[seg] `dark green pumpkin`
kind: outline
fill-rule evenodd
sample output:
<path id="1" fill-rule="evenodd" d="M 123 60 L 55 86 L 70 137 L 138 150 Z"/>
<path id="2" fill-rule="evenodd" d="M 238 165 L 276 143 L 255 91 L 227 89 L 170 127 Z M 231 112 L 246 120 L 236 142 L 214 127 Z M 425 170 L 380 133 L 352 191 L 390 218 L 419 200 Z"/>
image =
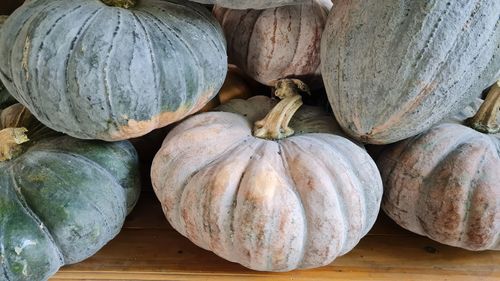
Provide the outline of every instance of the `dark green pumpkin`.
<path id="1" fill-rule="evenodd" d="M 99 141 L 85 141 L 58 134 L 39 124 L 23 106 L 17 104 L 1 111 L 0 129 L 22 125 L 28 128 L 29 143 L 21 145 L 19 153 L 13 158 L 0 163 L 0 261 L 0 280 L 24 280 L 28 281 L 45 280 L 57 271 L 61 266 L 78 262 L 87 258 L 94 254 L 120 231 L 126 216 L 136 203 L 140 189 L 137 154 L 129 142 L 106 143 Z M 0 143 L 0 150 L 6 142 Z"/>
<path id="2" fill-rule="evenodd" d="M 141 0 L 134 6 L 126 9 L 107 5 L 98 0 L 39 0 L 27 2 L 13 13 L 6 21 L 0 35 L 0 78 L 12 95 L 30 110 L 42 123 L 55 130 L 83 139 L 121 140 L 141 136 L 159 127 L 163 127 L 199 110 L 217 93 L 224 81 L 227 65 L 225 42 L 221 28 L 206 8 L 198 4 L 182 0 Z M 134 1 L 105 1 L 107 2 L 133 2 Z"/>
<path id="3" fill-rule="evenodd" d="M 483 90 L 500 78 L 500 0 L 483 0 L 479 1 L 461 0 L 448 1 L 438 0 L 338 0 L 329 16 L 322 39 L 321 53 L 322 73 L 329 99 L 338 121 L 346 132 L 357 139 L 376 144 L 392 143 L 412 136 L 424 131 L 449 114 L 460 110 Z"/>

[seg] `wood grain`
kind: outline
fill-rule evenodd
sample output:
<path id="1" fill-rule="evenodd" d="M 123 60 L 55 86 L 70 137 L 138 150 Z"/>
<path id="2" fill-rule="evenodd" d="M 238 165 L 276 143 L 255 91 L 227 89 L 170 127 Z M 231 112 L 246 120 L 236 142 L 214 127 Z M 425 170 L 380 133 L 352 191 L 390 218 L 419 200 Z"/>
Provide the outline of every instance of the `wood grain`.
<path id="1" fill-rule="evenodd" d="M 472 252 L 441 245 L 426 238 L 413 234 L 398 227 L 384 215 L 380 215 L 374 228 L 360 243 L 355 249 L 328 266 L 312 270 L 295 271 L 287 273 L 267 273 L 251 271 L 239 265 L 223 260 L 212 253 L 199 248 L 173 230 L 163 216 L 160 204 L 148 188 L 143 194 L 137 208 L 129 217 L 120 235 L 93 257 L 81 263 L 65 267 L 50 280 L 63 280 L 279 280 L 330 280 L 334 279 L 345 280 L 500 280 L 500 253 L 491 251 L 481 252 Z"/>

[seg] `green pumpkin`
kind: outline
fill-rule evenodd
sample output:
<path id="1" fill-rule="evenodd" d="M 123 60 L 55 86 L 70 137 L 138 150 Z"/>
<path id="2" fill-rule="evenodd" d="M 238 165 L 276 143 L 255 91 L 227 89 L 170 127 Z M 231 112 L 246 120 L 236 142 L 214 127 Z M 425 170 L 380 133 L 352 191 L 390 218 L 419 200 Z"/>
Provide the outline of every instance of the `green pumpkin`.
<path id="1" fill-rule="evenodd" d="M 277 7 L 289 5 L 297 5 L 306 3 L 309 0 L 192 0 L 192 1 L 205 4 L 215 4 L 219 6 L 234 9 L 264 9 Z"/>
<path id="2" fill-rule="evenodd" d="M 223 83 L 227 68 L 227 59 L 224 36 L 220 26 L 204 6 L 184 0 L 142 0 L 135 3 L 131 0 L 38 0 L 28 2 L 15 11 L 6 21 L 0 35 L 0 78 L 12 95 L 32 112 L 42 123 L 53 129 L 81 139 L 98 139 L 113 141 L 139 137 L 159 127 L 163 127 L 197 111 L 216 95 Z"/>
<path id="3" fill-rule="evenodd" d="M 138 198 L 140 187 L 138 172 L 138 157 L 130 142 L 107 143 L 99 141 L 86 141 L 60 135 L 48 129 L 35 120 L 23 106 L 16 104 L 2 111 L 0 121 L 0 156 L 11 160 L 4 159 L 0 164 L 0 261 L 0 280 L 45 280 L 55 273 L 61 266 L 78 262 L 90 257 L 118 234 L 128 213 L 134 206 Z M 21 145 L 8 146 L 12 140 L 7 132 L 12 129 L 18 133 L 15 138 L 20 142 L 24 141 L 21 128 L 11 129 L 22 125 L 27 128 L 30 141 Z"/>

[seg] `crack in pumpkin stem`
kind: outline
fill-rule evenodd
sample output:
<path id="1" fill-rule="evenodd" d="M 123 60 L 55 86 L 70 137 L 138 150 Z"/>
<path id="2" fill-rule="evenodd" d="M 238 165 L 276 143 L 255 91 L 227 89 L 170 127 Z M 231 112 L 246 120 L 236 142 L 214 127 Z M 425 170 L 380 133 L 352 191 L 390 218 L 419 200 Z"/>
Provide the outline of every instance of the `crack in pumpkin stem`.
<path id="1" fill-rule="evenodd" d="M 253 133 L 255 137 L 272 140 L 277 140 L 286 138 L 294 134 L 294 130 L 289 127 L 289 123 L 296 112 L 303 104 L 300 92 L 309 93 L 309 89 L 306 84 L 299 80 L 295 79 L 285 79 L 277 81 L 274 94 L 282 100 L 268 113 L 264 119 L 255 122 Z"/>
<path id="2" fill-rule="evenodd" d="M 478 131 L 483 133 L 494 134 L 500 132 L 500 127 L 497 121 L 497 115 L 500 108 L 500 81 L 497 81 L 491 88 L 485 100 L 479 109 L 476 115 L 466 121 L 470 127 Z"/>
<path id="3" fill-rule="evenodd" d="M 132 8 L 136 6 L 138 2 L 138 0 L 101 0 L 105 5 L 116 7 L 123 8 L 127 9 Z"/>

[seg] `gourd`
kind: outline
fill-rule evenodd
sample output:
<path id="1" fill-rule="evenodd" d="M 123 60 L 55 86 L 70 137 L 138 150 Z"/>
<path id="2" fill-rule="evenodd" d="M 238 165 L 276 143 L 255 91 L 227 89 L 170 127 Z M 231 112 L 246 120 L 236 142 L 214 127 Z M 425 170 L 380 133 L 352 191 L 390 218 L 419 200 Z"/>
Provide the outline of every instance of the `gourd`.
<path id="1" fill-rule="evenodd" d="M 333 3 L 324 1 L 310 0 L 303 4 L 259 10 L 233 10 L 215 6 L 213 10 L 214 15 L 221 24 L 227 39 L 229 61 L 239 67 L 249 76 L 257 81 L 266 85 L 273 86 L 276 81 L 283 78 L 299 78 L 307 82 L 312 87 L 317 88 L 322 85 L 319 67 L 320 63 L 320 49 L 321 37 L 328 13 Z"/>
<path id="2" fill-rule="evenodd" d="M 110 143 L 80 140 L 58 134 L 42 125 L 19 103 L 0 111 L 0 257 L 1 261 L 0 274 L 2 280 L 30 281 L 45 280 L 55 273 L 61 266 L 81 261 L 93 255 L 119 232 L 127 214 L 134 207 L 139 195 L 138 161 L 136 152 L 129 142 Z"/>
<path id="3" fill-rule="evenodd" d="M 141 136 L 157 128 L 165 126 L 199 110 L 217 93 L 223 83 L 227 67 L 227 57 L 222 30 L 216 21 L 203 6 L 187 1 L 176 0 L 164 1 L 142 0 L 137 3 L 133 0 L 40 0 L 26 3 L 13 13 L 4 24 L 0 38 L 0 78 L 13 96 L 23 104 L 43 123 L 53 129 L 83 139 L 121 140 Z"/>
<path id="4" fill-rule="evenodd" d="M 202 248 L 212 251 L 225 259 L 255 270 L 268 271 L 287 271 L 299 268 L 310 268 L 330 264 L 336 257 L 349 252 L 368 231 L 376 219 L 382 194 L 381 178 L 375 164 L 362 147 L 337 134 L 339 130 L 332 117 L 316 107 L 300 107 L 302 103 L 297 86 L 288 79 L 277 83 L 276 95 L 284 99 L 277 104 L 266 96 L 256 96 L 246 100 L 233 100 L 219 108 L 222 112 L 210 112 L 193 116 L 181 123 L 170 132 L 153 162 L 151 176 L 154 189 L 168 220 L 175 229 Z"/>
<path id="5" fill-rule="evenodd" d="M 192 1 L 205 4 L 215 4 L 224 7 L 234 9 L 264 9 L 271 8 L 288 5 L 295 5 L 305 3 L 310 0 L 192 0 Z"/>
<path id="6" fill-rule="evenodd" d="M 474 114 L 481 103 L 474 103 L 461 113 L 421 134 L 412 138 L 391 146 L 381 154 L 378 162 L 384 183 L 385 192 L 382 206 L 385 212 L 401 226 L 413 232 L 427 236 L 441 243 L 472 250 L 500 250 L 500 132 L 499 128 L 500 120 L 498 113 L 500 106 L 500 85 L 496 84 L 473 119 L 465 119 Z"/>
<path id="7" fill-rule="evenodd" d="M 205 112 L 210 111 L 214 109 L 221 104 L 224 104 L 228 102 L 233 99 L 245 99 L 249 98 L 254 95 L 252 91 L 252 86 L 240 69 L 233 65 L 229 65 L 227 75 L 225 81 L 216 97 L 206 104 L 205 107 L 200 110 L 200 112 Z"/>
<path id="8" fill-rule="evenodd" d="M 350 0 L 335 1 L 335 8 L 329 16 L 322 39 L 321 51 L 322 73 L 329 99 L 338 121 L 344 130 L 351 136 L 368 143 L 381 144 L 393 143 L 425 131 L 451 113 L 458 112 L 483 90 L 500 78 L 500 30 L 499 26 L 500 1 L 495 0 L 473 1 L 464 0 L 454 1 L 409 1 L 387 0 L 378 1 Z"/>

